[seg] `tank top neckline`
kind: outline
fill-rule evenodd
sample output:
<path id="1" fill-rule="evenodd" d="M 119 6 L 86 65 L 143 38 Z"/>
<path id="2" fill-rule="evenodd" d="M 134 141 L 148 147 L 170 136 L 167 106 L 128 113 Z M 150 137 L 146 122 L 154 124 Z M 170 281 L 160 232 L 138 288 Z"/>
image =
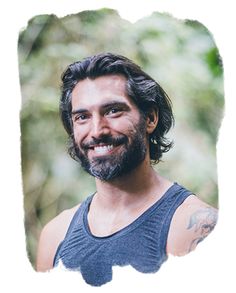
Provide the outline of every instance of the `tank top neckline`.
<path id="1" fill-rule="evenodd" d="M 131 223 L 117 231 L 109 235 L 105 236 L 96 236 L 91 233 L 88 222 L 88 214 L 90 205 L 95 193 L 93 193 L 90 197 L 89 196 L 85 202 L 85 207 L 82 215 L 83 223 L 83 227 L 86 234 L 91 238 L 96 241 L 104 241 L 108 240 L 110 241 L 117 238 L 122 236 L 133 230 L 141 224 L 146 218 L 150 216 L 155 209 L 173 192 L 175 191 L 177 187 L 181 187 L 175 181 L 164 193 L 159 199 L 155 202 L 146 210 L 134 220 Z"/>

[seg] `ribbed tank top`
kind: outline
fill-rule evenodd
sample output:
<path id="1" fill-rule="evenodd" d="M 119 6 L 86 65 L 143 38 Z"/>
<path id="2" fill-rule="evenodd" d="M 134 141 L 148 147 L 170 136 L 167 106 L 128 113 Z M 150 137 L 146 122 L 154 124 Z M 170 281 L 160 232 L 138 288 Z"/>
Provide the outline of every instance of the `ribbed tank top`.
<path id="1" fill-rule="evenodd" d="M 166 248 L 167 238 L 171 220 L 176 210 L 192 192 L 187 190 L 175 182 L 165 193 L 161 198 L 129 225 L 111 235 L 104 237 L 99 237 L 92 235 L 89 229 L 87 216 L 90 204 L 94 195 L 89 196 L 80 206 L 76 212 L 71 222 L 65 237 L 58 247 L 54 260 L 54 267 L 57 266 L 60 260 L 67 269 L 80 271 L 85 281 L 89 284 L 95 286 L 100 286 L 112 280 L 112 267 L 130 265 L 140 272 L 147 273 L 153 273 L 158 271 L 163 262 L 167 260 Z"/>

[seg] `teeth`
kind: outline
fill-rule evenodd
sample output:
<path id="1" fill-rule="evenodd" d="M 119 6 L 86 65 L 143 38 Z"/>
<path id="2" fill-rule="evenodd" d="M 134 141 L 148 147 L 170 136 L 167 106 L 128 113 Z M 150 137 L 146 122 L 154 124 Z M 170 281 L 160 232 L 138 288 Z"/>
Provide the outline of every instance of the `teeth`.
<path id="1" fill-rule="evenodd" d="M 112 145 L 109 145 L 105 146 L 98 146 L 94 147 L 95 152 L 99 154 L 104 154 L 108 152 L 114 148 L 114 146 Z"/>

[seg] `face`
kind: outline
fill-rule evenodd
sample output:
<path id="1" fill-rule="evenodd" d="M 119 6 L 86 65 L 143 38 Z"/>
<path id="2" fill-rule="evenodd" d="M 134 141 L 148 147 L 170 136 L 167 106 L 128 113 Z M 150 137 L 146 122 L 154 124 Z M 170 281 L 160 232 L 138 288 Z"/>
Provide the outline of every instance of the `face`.
<path id="1" fill-rule="evenodd" d="M 117 75 L 110 75 L 96 78 L 95 80 L 88 79 L 78 82 L 72 92 L 72 116 L 74 135 L 74 140 L 76 153 L 81 162 L 82 167 L 93 176 L 105 181 L 127 174 L 135 168 L 145 159 L 147 146 L 145 120 L 132 100 L 126 95 L 125 90 L 126 80 L 123 76 Z"/>

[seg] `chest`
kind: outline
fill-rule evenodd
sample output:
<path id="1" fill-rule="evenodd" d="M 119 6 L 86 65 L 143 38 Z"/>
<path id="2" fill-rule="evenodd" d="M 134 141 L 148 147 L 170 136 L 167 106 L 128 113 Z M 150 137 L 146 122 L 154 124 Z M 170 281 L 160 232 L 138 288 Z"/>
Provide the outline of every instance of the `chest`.
<path id="1" fill-rule="evenodd" d="M 127 212 L 123 211 L 122 213 L 114 213 L 110 212 L 106 213 L 104 212 L 100 212 L 96 210 L 94 213 L 94 211 L 90 211 L 87 216 L 86 223 L 87 221 L 88 228 L 91 234 L 97 237 L 106 237 L 115 233 L 116 233 L 121 230 L 130 225 L 136 220 L 137 220 L 141 213 L 139 211 Z"/>
<path id="2" fill-rule="evenodd" d="M 122 266 L 129 265 L 141 272 L 154 272 L 158 270 L 161 264 L 166 258 L 164 241 L 160 238 L 159 228 L 149 221 L 145 221 L 140 224 L 139 219 L 115 233 L 106 237 L 97 237 L 91 234 L 86 223 L 86 222 L 71 233 L 71 234 L 65 241 L 62 246 L 59 256 L 63 263 L 67 268 L 80 270 L 82 274 L 88 274 L 91 279 L 94 274 L 96 275 L 101 274 L 101 279 L 105 279 L 111 272 L 113 266 Z"/>
<path id="3" fill-rule="evenodd" d="M 95 237 L 89 234 L 89 231 L 81 227 L 81 229 L 77 229 L 63 244 L 59 253 L 59 258 L 67 269 L 79 270 L 87 283 L 94 285 L 100 285 L 104 284 L 112 279 L 112 268 L 115 266 L 124 266 L 129 265 L 138 271 L 146 273 L 155 272 L 159 269 L 162 263 L 166 260 L 166 256 L 161 247 L 161 241 L 158 240 L 158 235 L 154 232 L 150 233 L 141 233 L 140 228 L 136 227 L 136 229 L 131 227 L 126 228 L 108 237 Z"/>
<path id="4" fill-rule="evenodd" d="M 149 214 L 150 208 L 153 207 L 157 200 L 154 196 L 153 198 L 144 201 L 140 203 L 135 203 L 131 206 L 127 207 L 118 208 L 115 206 L 108 208 L 101 207 L 100 205 L 93 202 L 90 205 L 86 215 L 85 214 L 87 224 L 91 234 L 98 237 L 106 237 L 115 233 L 116 233 L 135 222 L 139 218 L 145 217 L 145 214 Z"/>

